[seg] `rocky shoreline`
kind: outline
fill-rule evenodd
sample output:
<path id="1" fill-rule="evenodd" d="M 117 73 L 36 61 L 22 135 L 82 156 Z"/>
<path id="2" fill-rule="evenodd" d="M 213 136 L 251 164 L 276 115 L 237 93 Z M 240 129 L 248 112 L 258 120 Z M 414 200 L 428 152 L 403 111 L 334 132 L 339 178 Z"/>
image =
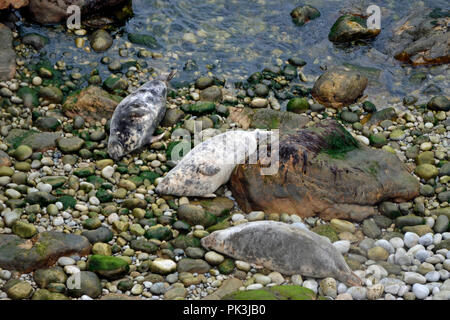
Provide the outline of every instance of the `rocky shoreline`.
<path id="1" fill-rule="evenodd" d="M 185 86 L 177 86 L 168 93 L 166 115 L 156 133 L 165 133 L 163 139 L 116 162 L 109 158 L 106 150 L 109 132 L 109 120 L 117 103 L 155 73 L 145 63 L 124 64 L 102 58 L 111 75 L 103 80 L 94 68 L 88 76 L 73 70 L 62 59 L 53 65 L 43 58 L 36 63 L 29 63 L 29 56 L 45 48 L 45 38 L 35 35 L 22 35 L 1 26 L 0 39 L 11 39 L 0 44 L 10 47 L 0 53 L 0 61 L 9 61 L 14 70 L 0 70 L 0 261 L 0 299 L 64 300 L 117 299 L 259 299 L 410 300 L 419 299 L 450 300 L 450 294 L 450 162 L 450 101 L 439 93 L 430 98 L 407 96 L 400 102 L 377 106 L 365 98 L 364 91 L 369 80 L 362 72 L 348 69 L 328 70 L 313 83 L 300 82 L 305 62 L 294 56 L 279 66 L 268 66 L 231 90 L 220 77 L 203 76 Z M 170 158 L 171 150 L 180 142 L 171 139 L 171 132 L 180 126 L 193 134 L 196 121 L 202 121 L 203 139 L 233 128 L 280 129 L 285 153 L 283 173 L 291 175 L 293 184 L 284 184 L 282 177 L 264 180 L 266 196 L 260 193 L 261 183 L 245 165 L 238 167 L 230 183 L 218 189 L 215 199 L 200 199 L 157 195 L 154 190 L 163 175 L 176 165 Z M 350 287 L 333 278 L 317 279 L 296 275 L 286 275 L 203 249 L 199 241 L 213 232 L 243 223 L 261 220 L 279 221 L 310 230 L 329 239 L 365 285 Z M 89 38 L 94 52 L 108 50 L 108 32 L 98 32 Z M 130 42 L 140 57 L 154 54 L 146 49 L 141 38 Z M 345 130 L 338 135 L 325 135 L 320 131 L 331 118 L 331 133 Z M 359 173 L 343 177 L 335 173 L 347 169 Z M 313 23 L 318 16 L 309 12 L 304 23 Z M 312 180 L 322 176 L 320 188 L 303 178 Z M 90 86 L 79 88 L 80 79 L 87 79 Z M 312 195 L 307 207 L 303 194 Z M 301 10 L 296 10 L 295 19 L 302 17 Z M 300 206 L 311 210 L 290 211 Z M 288 206 L 286 198 L 295 200 Z M 73 287 L 78 280 L 82 287 Z"/>

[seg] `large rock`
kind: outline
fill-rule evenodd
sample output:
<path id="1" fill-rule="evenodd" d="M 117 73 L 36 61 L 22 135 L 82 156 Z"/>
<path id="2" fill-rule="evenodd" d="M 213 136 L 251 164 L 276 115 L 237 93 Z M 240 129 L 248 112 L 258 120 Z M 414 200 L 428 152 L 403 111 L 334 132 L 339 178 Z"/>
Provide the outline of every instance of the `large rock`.
<path id="1" fill-rule="evenodd" d="M 317 18 L 321 15 L 320 14 L 319 10 L 311 6 L 307 5 L 303 6 L 299 6 L 294 9 L 293 10 L 290 14 L 294 23 L 299 26 L 302 26 L 309 21 Z"/>
<path id="2" fill-rule="evenodd" d="M 81 14 L 83 18 L 86 17 L 101 13 L 106 9 L 126 3 L 129 0 L 31 0 L 28 8 L 31 16 L 36 21 L 43 24 L 52 24 L 61 22 L 69 16 L 67 13 L 67 7 L 71 5 L 78 5 L 81 9 Z"/>
<path id="3" fill-rule="evenodd" d="M 254 128 L 270 130 L 273 129 L 279 129 L 283 133 L 294 131 L 305 126 L 309 121 L 308 117 L 304 115 L 296 114 L 292 112 L 285 112 L 273 110 L 268 108 L 258 109 L 256 111 L 250 108 L 245 108 L 229 107 L 230 113 L 229 117 L 231 121 L 239 124 L 245 130 L 251 127 Z"/>
<path id="4" fill-rule="evenodd" d="M 321 123 L 314 127 L 299 130 L 294 134 L 287 134 L 281 137 L 279 143 L 279 165 L 277 173 L 273 175 L 260 175 L 260 164 L 247 164 L 239 165 L 231 176 L 230 187 L 237 202 L 246 212 L 255 211 L 295 214 L 305 217 L 318 215 L 324 219 L 340 218 L 360 221 L 376 212 L 375 204 L 388 199 L 396 201 L 405 201 L 413 198 L 419 194 L 419 182 L 407 170 L 396 156 L 384 151 L 371 149 L 358 143 L 345 129 L 336 122 L 330 120 Z M 259 159 L 259 163 L 270 163 L 270 159 Z"/>
<path id="5" fill-rule="evenodd" d="M 312 290 L 305 287 L 300 286 L 296 285 L 279 285 L 256 290 L 238 290 L 223 297 L 222 300 L 316 300 L 316 294 Z"/>
<path id="6" fill-rule="evenodd" d="M 29 0 L 0 0 L 0 10 L 6 9 L 10 7 L 10 6 L 13 8 L 18 9 L 22 7 L 26 6 L 29 4 Z"/>
<path id="7" fill-rule="evenodd" d="M 76 95 L 68 97 L 63 106 L 63 110 L 66 116 L 73 118 L 80 116 L 89 121 L 99 121 L 103 118 L 109 119 L 111 118 L 115 108 L 122 98 L 114 95 L 113 95 L 96 86 L 89 86 Z"/>
<path id="8" fill-rule="evenodd" d="M 48 132 L 37 132 L 32 130 L 12 129 L 8 135 L 6 139 L 8 142 L 12 142 L 15 147 L 19 145 L 27 145 L 31 147 L 34 151 L 43 152 L 56 147 L 56 140 L 63 134 L 60 132 L 56 132 L 52 133 Z"/>
<path id="9" fill-rule="evenodd" d="M 69 256 L 75 254 L 82 256 L 86 255 L 90 252 L 91 246 L 89 242 L 85 237 L 66 233 L 52 231 L 40 233 L 31 239 L 25 240 L 15 235 L 5 234 L 0 234 L 0 268 L 11 270 L 16 270 L 22 273 L 27 273 L 40 268 L 45 268 L 51 266 L 62 256 Z"/>
<path id="10" fill-rule="evenodd" d="M 359 73 L 344 67 L 340 67 L 326 72 L 320 76 L 314 85 L 311 93 L 318 102 L 328 107 L 339 108 L 349 105 L 356 101 L 363 93 L 368 83 L 368 79 Z"/>
<path id="11" fill-rule="evenodd" d="M 387 48 L 396 59 L 415 65 L 450 63 L 450 39 L 447 32 L 449 17 L 448 11 L 444 12 L 437 8 L 433 10 L 421 8 L 401 20 L 394 26 L 392 37 L 388 43 Z"/>
<path id="12" fill-rule="evenodd" d="M 12 46 L 13 37 L 10 29 L 4 25 L 0 23 L 0 80 L 9 80 L 13 78 L 15 74 L 16 69 L 16 65 L 15 60 L 16 56 Z"/>
<path id="13" fill-rule="evenodd" d="M 366 23 L 366 19 L 356 16 L 350 14 L 346 14 L 338 18 L 331 28 L 330 32 L 328 36 L 329 40 L 333 42 L 339 43 L 343 43 L 351 41 L 367 39 L 375 37 L 380 33 L 381 29 L 369 29 Z"/>

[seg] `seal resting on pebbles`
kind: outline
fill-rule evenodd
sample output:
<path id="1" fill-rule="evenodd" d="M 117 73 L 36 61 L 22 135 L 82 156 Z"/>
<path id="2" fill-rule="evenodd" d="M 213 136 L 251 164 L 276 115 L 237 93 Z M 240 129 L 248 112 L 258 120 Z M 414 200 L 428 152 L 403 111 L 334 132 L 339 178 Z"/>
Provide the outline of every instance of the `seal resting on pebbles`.
<path id="1" fill-rule="evenodd" d="M 157 185 L 156 192 L 160 194 L 182 196 L 215 197 L 214 192 L 222 185 L 228 181 L 232 172 L 238 163 L 243 163 L 247 156 L 254 154 L 257 149 L 258 135 L 262 136 L 270 134 L 270 132 L 262 130 L 247 131 L 238 130 L 234 131 L 229 131 L 215 136 L 199 144 L 183 157 L 180 161 Z"/>
<path id="2" fill-rule="evenodd" d="M 163 135 L 154 137 L 153 133 L 165 115 L 166 107 L 166 98 L 168 82 L 175 76 L 177 70 L 172 70 L 165 79 L 158 79 L 150 81 L 146 83 L 124 99 L 120 103 L 116 108 L 111 119 L 110 134 L 108 144 L 108 153 L 116 161 L 122 157 L 143 146 L 151 143 L 160 139 Z"/>
<path id="3" fill-rule="evenodd" d="M 214 232 L 208 236 L 201 239 L 201 245 L 207 249 L 211 249 L 237 259 L 260 265 L 287 275 L 299 274 L 305 276 L 320 278 L 333 277 L 350 286 L 358 286 L 362 285 L 361 279 L 353 273 L 341 254 L 332 244 L 323 237 L 313 232 L 280 222 L 270 221 L 260 221 L 240 224 L 236 226 Z"/>

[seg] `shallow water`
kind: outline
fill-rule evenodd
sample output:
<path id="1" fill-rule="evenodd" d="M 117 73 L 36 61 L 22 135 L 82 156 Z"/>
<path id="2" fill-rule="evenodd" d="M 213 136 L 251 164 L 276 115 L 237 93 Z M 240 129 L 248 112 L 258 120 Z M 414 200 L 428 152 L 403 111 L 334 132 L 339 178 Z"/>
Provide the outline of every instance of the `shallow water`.
<path id="1" fill-rule="evenodd" d="M 134 45 L 128 50 L 129 57 L 120 57 L 118 53 L 128 40 L 127 33 L 140 33 L 153 35 L 162 48 L 153 51 L 164 53 L 164 57 L 159 59 L 146 58 L 147 64 L 162 72 L 174 67 L 179 70 L 178 81 L 189 81 L 209 72 L 216 76 L 224 77 L 229 83 L 247 78 L 250 74 L 270 65 L 279 64 L 294 55 L 308 62 L 302 71 L 308 79 L 307 86 L 312 86 L 315 77 L 323 72 L 322 67 L 345 64 L 355 67 L 362 66 L 371 81 L 366 92 L 371 100 L 382 105 L 411 93 L 419 95 L 424 88 L 433 83 L 441 88 L 442 92 L 448 94 L 450 77 L 447 66 L 421 67 L 413 68 L 396 61 L 387 55 L 385 44 L 391 33 L 391 26 L 398 20 L 420 6 L 448 8 L 448 0 L 406 1 L 383 1 L 379 0 L 363 1 L 314 0 L 306 1 L 278 0 L 133 0 L 134 16 L 112 33 L 116 38 L 113 47 L 104 53 L 90 53 L 75 47 L 75 35 L 67 34 L 62 26 L 50 27 L 40 27 L 30 24 L 22 25 L 21 32 L 37 31 L 50 37 L 50 44 L 45 48 L 51 61 L 62 60 L 83 72 L 88 72 L 97 66 L 101 75 L 108 76 L 107 67 L 99 62 L 104 55 L 122 61 L 137 60 L 136 54 L 142 46 Z M 339 15 L 341 9 L 358 7 L 364 10 L 371 4 L 379 5 L 382 11 L 381 33 L 376 39 L 365 44 L 345 48 L 333 45 L 328 39 L 328 31 Z M 321 16 L 301 27 L 295 25 L 289 16 L 292 9 L 301 4 L 309 4 L 319 9 Z M 426 72 L 426 79 L 419 83 L 413 83 L 408 79 L 417 72 Z M 197 70 L 183 70 L 188 60 L 195 60 Z M 187 32 L 195 35 L 196 43 L 184 42 L 183 37 Z"/>

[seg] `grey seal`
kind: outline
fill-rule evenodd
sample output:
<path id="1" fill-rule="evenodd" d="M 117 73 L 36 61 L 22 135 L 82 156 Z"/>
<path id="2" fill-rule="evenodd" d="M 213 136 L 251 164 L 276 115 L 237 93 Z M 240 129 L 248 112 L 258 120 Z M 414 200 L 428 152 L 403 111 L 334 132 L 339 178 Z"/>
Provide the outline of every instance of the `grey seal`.
<path id="1" fill-rule="evenodd" d="M 363 285 L 361 279 L 353 273 L 341 254 L 334 246 L 323 237 L 313 232 L 280 222 L 270 221 L 247 222 L 222 230 L 216 231 L 201 239 L 201 245 L 207 249 L 211 249 L 237 259 L 260 265 L 287 275 L 299 274 L 306 276 L 319 278 L 332 277 L 348 285 L 357 286 Z"/>
<path id="2" fill-rule="evenodd" d="M 152 136 L 155 130 L 165 115 L 166 107 L 167 84 L 175 75 L 177 71 L 173 69 L 165 79 L 156 79 L 146 83 L 122 100 L 116 108 L 111 119 L 110 134 L 108 142 L 108 154 L 116 161 L 122 157 L 143 146 L 161 138 L 163 136 Z"/>
<path id="3" fill-rule="evenodd" d="M 236 130 L 226 132 L 215 136 L 197 145 L 183 157 L 180 161 L 158 184 L 155 190 L 158 194 L 184 196 L 215 197 L 214 192 L 222 185 L 228 181 L 232 172 L 238 163 L 243 163 L 247 156 L 253 154 L 257 149 L 257 141 L 259 135 L 271 134 L 263 130 L 246 131 Z"/>

